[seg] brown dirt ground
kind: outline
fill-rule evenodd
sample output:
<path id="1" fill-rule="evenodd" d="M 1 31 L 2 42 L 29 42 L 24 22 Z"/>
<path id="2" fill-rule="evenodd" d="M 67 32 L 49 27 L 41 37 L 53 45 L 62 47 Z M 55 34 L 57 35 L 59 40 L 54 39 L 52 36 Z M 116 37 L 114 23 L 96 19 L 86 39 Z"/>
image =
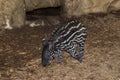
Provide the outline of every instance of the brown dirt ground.
<path id="1" fill-rule="evenodd" d="M 48 37 L 49 33 L 57 26 L 41 26 L 30 28 L 32 27 L 27 26 L 21 29 L 5 30 L 4 33 L 0 33 L 0 80 L 120 80 L 120 17 L 120 13 L 117 13 L 113 14 L 103 14 L 93 15 L 83 16 L 79 18 L 81 22 L 85 24 L 88 32 L 87 40 L 86 42 L 84 59 L 82 63 L 80 63 L 74 59 L 70 58 L 68 54 L 69 53 L 64 52 L 63 55 L 63 61 L 61 65 L 57 64 L 56 58 L 52 63 L 52 64 L 46 67 L 42 67 L 41 64 L 41 52 L 42 46 L 41 41 L 43 37 Z"/>

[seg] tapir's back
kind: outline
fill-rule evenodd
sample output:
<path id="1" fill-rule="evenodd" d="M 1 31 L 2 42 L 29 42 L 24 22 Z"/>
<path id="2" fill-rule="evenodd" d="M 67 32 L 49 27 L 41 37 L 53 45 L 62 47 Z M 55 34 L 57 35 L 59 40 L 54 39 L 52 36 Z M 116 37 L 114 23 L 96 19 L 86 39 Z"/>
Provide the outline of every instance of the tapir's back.
<path id="1" fill-rule="evenodd" d="M 86 33 L 86 28 L 82 25 L 84 24 L 82 24 L 77 20 L 72 20 L 70 21 L 69 21 L 60 26 L 56 28 L 55 27 L 55 31 L 54 29 L 53 32 L 51 34 L 50 38 L 53 42 L 55 45 L 56 46 L 62 46 L 69 45 L 72 43 L 70 42 L 75 42 L 79 43 L 80 41 L 85 40 L 84 37 L 85 39 L 87 34 Z"/>
<path id="2" fill-rule="evenodd" d="M 82 59 L 84 51 L 84 45 L 87 34 L 86 32 L 86 28 L 77 20 L 70 20 L 72 21 L 68 21 L 64 23 L 60 26 L 54 29 L 50 36 L 50 38 L 47 43 L 46 46 L 45 44 L 43 50 L 42 55 L 43 53 L 42 60 L 43 60 L 42 63 L 44 65 L 46 65 L 50 63 L 54 58 L 53 58 L 55 53 L 59 54 L 58 55 L 58 62 L 61 63 L 62 59 L 62 51 L 66 51 L 74 58 L 80 61 L 82 61 Z M 77 50 L 79 49 L 79 54 L 77 54 Z"/>

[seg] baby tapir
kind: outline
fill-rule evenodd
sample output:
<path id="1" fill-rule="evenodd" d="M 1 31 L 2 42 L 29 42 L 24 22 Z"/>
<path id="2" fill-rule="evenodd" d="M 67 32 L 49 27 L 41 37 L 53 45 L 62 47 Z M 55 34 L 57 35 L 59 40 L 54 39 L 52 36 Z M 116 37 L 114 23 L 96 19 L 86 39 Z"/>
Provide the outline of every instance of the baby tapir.
<path id="1" fill-rule="evenodd" d="M 71 20 L 69 21 L 68 21 L 64 23 L 60 26 L 54 29 L 50 36 L 49 40 L 47 40 L 43 39 L 43 40 L 42 44 L 43 42 L 42 58 L 42 65 L 45 66 L 46 66 L 51 63 L 51 62 L 54 58 L 54 55 L 57 54 L 58 56 L 58 63 L 61 63 L 62 61 L 62 51 L 67 51 L 71 56 L 72 57 L 76 59 L 81 62 L 83 57 L 84 51 L 84 46 L 87 35 L 86 29 L 83 24 L 82 24 L 77 20 Z"/>

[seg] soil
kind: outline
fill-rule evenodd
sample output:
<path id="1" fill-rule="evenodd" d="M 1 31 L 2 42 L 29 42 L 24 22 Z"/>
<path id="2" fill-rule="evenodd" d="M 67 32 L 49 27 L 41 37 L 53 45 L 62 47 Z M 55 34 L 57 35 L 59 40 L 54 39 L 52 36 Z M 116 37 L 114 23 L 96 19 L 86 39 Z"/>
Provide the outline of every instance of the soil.
<path id="1" fill-rule="evenodd" d="M 28 25 L 22 28 L 18 29 L 6 30 L 2 33 L 0 33 L 0 80 L 120 80 L 120 16 L 118 11 L 117 13 L 111 14 L 113 13 L 107 14 L 92 14 L 78 18 L 85 26 L 87 29 L 88 36 L 85 45 L 85 53 L 83 61 L 81 63 L 74 59 L 70 57 L 68 53 L 64 52 L 63 53 L 63 60 L 62 64 L 57 64 L 57 56 L 50 65 L 46 67 L 42 67 L 41 62 L 42 41 L 44 37 L 48 38 L 52 30 L 56 27 L 57 27 L 57 24 L 53 25 L 53 24 L 46 26 L 48 25 L 42 26 L 43 25 L 32 27 Z M 59 22 L 64 22 L 58 14 L 57 18 Z"/>

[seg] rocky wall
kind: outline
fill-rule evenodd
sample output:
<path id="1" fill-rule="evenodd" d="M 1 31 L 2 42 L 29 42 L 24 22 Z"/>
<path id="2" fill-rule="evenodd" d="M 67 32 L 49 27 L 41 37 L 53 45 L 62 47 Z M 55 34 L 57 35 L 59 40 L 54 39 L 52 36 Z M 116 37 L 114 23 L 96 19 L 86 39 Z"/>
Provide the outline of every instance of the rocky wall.
<path id="1" fill-rule="evenodd" d="M 85 15 L 91 13 L 106 13 L 110 11 L 120 10 L 120 0 L 63 0 L 65 1 L 63 7 L 64 11 L 65 11 L 67 16 L 78 16 Z"/>
<path id="2" fill-rule="evenodd" d="M 13 1 L 9 0 L 0 0 L 0 29 L 12 29 L 12 28 L 24 26 L 25 22 L 25 5 L 23 0 L 11 0 Z"/>
<path id="3" fill-rule="evenodd" d="M 0 0 L 0 29 L 11 29 L 15 27 L 19 28 L 20 27 L 24 26 L 25 22 L 25 12 L 27 11 L 31 11 L 35 9 L 44 8 L 53 7 L 57 7 L 61 6 L 63 9 L 63 14 L 67 14 L 65 15 L 69 17 L 73 16 L 77 16 L 86 15 L 90 13 L 108 13 L 108 12 L 120 10 L 120 0 Z"/>

